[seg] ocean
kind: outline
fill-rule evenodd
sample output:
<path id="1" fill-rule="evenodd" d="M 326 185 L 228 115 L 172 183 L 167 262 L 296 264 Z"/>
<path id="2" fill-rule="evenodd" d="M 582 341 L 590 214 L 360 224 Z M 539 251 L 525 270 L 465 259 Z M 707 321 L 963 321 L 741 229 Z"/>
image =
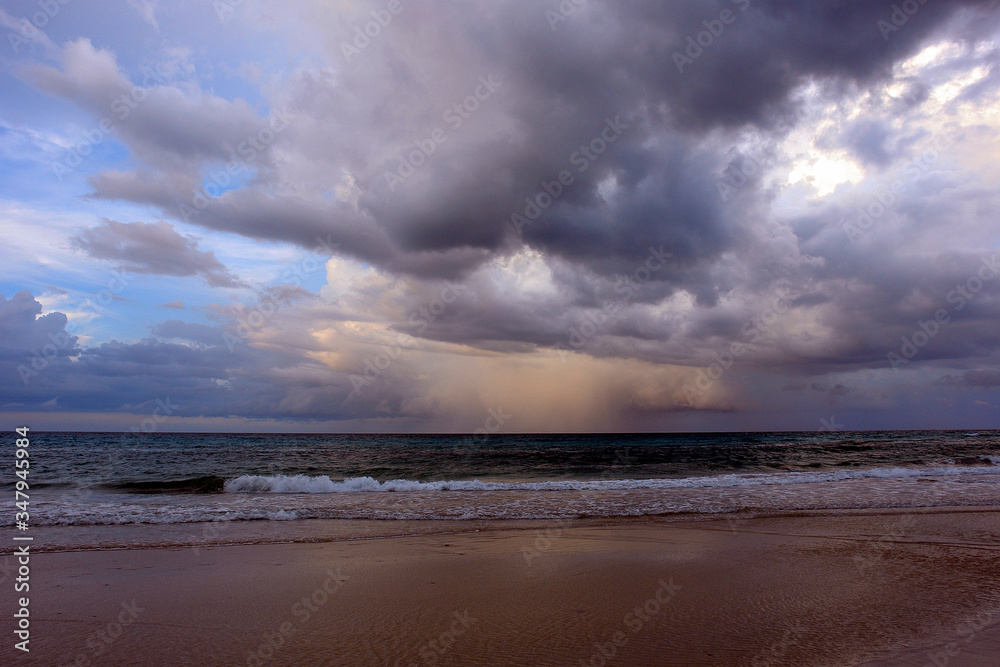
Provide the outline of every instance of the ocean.
<path id="1" fill-rule="evenodd" d="M 43 550 L 298 541 L 405 533 L 417 522 L 444 532 L 517 520 L 564 521 L 626 517 L 682 518 L 709 515 L 739 516 L 821 510 L 1000 505 L 1000 431 L 827 432 L 582 435 L 408 435 L 31 433 L 30 524 L 37 534 L 34 549 Z M 10 509 L 3 517 L 4 526 L 13 526 L 13 479 L 4 483 Z"/>

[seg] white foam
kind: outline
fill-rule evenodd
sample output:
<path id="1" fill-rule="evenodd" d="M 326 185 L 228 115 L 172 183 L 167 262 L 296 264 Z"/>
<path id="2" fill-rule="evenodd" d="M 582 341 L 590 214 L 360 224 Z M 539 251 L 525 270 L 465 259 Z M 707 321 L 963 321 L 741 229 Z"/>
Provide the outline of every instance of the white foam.
<path id="1" fill-rule="evenodd" d="M 96 494 L 84 497 L 52 491 L 33 499 L 32 523 L 41 526 L 75 526 L 129 524 L 179 524 L 200 522 L 295 521 L 314 519 L 410 520 L 501 519 L 549 519 L 578 517 L 663 515 L 682 513 L 710 514 L 751 508 L 776 511 L 841 508 L 910 507 L 962 505 L 1000 505 L 1000 466 L 947 466 L 799 472 L 729 474 L 700 477 L 614 480 L 559 480 L 520 482 L 469 480 L 424 482 L 412 480 L 378 481 L 367 476 L 335 481 L 326 476 L 243 476 L 227 481 L 223 494 Z M 0 517 L 0 526 L 12 526 L 14 516 Z"/>
<path id="2" fill-rule="evenodd" d="M 542 491 L 640 489 L 698 488 L 823 483 L 843 481 L 855 479 L 933 477 L 963 475 L 999 475 L 994 466 L 939 466 L 916 468 L 876 468 L 864 470 L 843 470 L 819 472 L 747 473 L 697 477 L 608 480 L 561 480 L 530 482 L 487 482 L 476 480 L 460 480 L 425 482 L 401 479 L 380 482 L 370 477 L 347 478 L 340 481 L 333 481 L 327 476 L 260 476 L 246 475 L 226 481 L 224 490 L 229 493 L 313 493 L 452 491 Z M 995 457 L 988 457 L 996 465 Z"/>
<path id="3" fill-rule="evenodd" d="M 489 490 L 499 486 L 473 481 L 457 481 L 423 482 L 401 479 L 384 482 L 380 482 L 370 477 L 347 478 L 341 481 L 333 481 L 327 476 L 308 476 L 304 475 L 286 476 L 261 476 L 245 475 L 225 482 L 224 491 L 231 493 L 327 493 L 354 492 L 375 492 L 379 491 L 396 492 L 435 490 Z"/>

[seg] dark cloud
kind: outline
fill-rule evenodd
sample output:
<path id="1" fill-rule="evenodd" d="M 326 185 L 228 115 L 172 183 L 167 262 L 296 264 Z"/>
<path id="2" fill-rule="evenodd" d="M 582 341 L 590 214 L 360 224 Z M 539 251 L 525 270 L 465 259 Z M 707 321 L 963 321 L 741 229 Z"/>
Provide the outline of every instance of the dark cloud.
<path id="1" fill-rule="evenodd" d="M 1000 386 L 1000 370 L 978 370 L 968 371 L 962 375 L 962 379 L 967 386 L 985 388 L 992 388 Z"/>
<path id="2" fill-rule="evenodd" d="M 842 137 L 843 142 L 865 163 L 870 163 L 880 166 L 886 166 L 892 159 L 886 143 L 891 134 L 890 128 L 883 121 L 866 119 L 854 123 L 846 129 Z"/>
<path id="3" fill-rule="evenodd" d="M 301 163 L 292 197 L 250 188 L 226 192 L 184 218 L 197 224 L 261 239 L 288 241 L 311 247 L 331 233 L 344 252 L 402 274 L 457 277 L 521 242 L 601 271 L 622 271 L 642 257 L 650 245 L 667 245 L 693 269 L 742 242 L 739 227 L 712 191 L 724 147 L 692 141 L 710 131 L 753 126 L 767 130 L 795 117 L 792 92 L 809 80 L 822 81 L 832 95 L 846 86 L 885 78 L 892 65 L 964 12 L 984 12 L 996 2 L 974 1 L 929 4 L 886 40 L 877 23 L 891 14 L 891 6 L 835 0 L 805 4 L 783 0 L 735 2 L 688 1 L 664 5 L 591 2 L 572 22 L 553 31 L 543 16 L 548 3 L 490 6 L 491 30 L 471 30 L 483 8 L 416 3 L 393 27 L 393 38 L 379 41 L 334 75 L 322 70 L 292 80 L 281 102 L 295 118 L 275 142 L 285 159 Z M 145 113 L 151 125 L 126 138 L 138 153 L 140 136 L 181 155 L 223 155 L 220 146 L 239 143 L 230 126 L 216 128 L 222 119 L 249 118 L 244 111 L 207 98 L 196 106 L 175 88 L 162 85 Z M 65 70 L 36 70 L 36 85 L 92 106 L 124 85 L 110 55 L 79 42 L 66 50 Z M 157 204 L 172 218 L 202 184 L 180 168 L 141 178 L 108 172 L 93 180 L 98 196 Z M 574 183 L 517 238 L 509 220 L 565 169 L 573 173 Z M 732 12 L 732 22 L 680 72 L 674 57 L 725 10 Z M 390 188 L 386 178 L 437 129 L 446 137 L 403 184 Z M 845 138 L 879 164 L 888 159 L 876 125 L 852 127 Z M 447 110 L 475 93 L 482 76 L 503 82 L 456 128 Z M 352 37 L 354 25 L 347 17 L 317 21 L 327 38 L 332 62 L 342 62 L 342 42 Z M 620 116 L 629 128 L 592 161 L 584 151 L 605 129 L 605 120 Z M 358 203 L 332 203 L 323 195 L 344 172 L 352 174 Z M 257 180 L 278 184 L 283 169 L 268 151 L 253 165 Z M 993 19 L 956 23 L 962 39 L 988 34 Z M 184 117 L 183 137 L 155 119 L 162 108 L 163 121 Z M 712 302 L 720 285 L 693 286 L 702 301 Z M 92 61 L 98 73 L 84 78 L 76 61 Z M 230 123 L 245 135 L 253 123 Z M 663 273 L 656 281 L 681 279 L 681 275 Z M 416 49 L 419 62 L 407 58 Z"/>
<path id="4" fill-rule="evenodd" d="M 9 358 L 19 358 L 26 354 L 48 352 L 45 348 L 54 344 L 57 352 L 48 356 L 74 356 L 77 352 L 75 336 L 67 336 L 65 330 L 67 319 L 64 314 L 55 312 L 39 317 L 43 308 L 28 291 L 20 291 L 9 300 L 0 294 L 0 349 Z"/>
<path id="5" fill-rule="evenodd" d="M 223 100 L 191 80 L 158 79 L 142 86 L 145 100 L 113 126 L 137 164 L 89 174 L 94 198 L 152 206 L 163 218 L 255 240 L 326 249 L 348 259 L 319 296 L 292 285 L 261 289 L 254 307 L 211 306 L 212 325 L 167 320 L 152 327 L 149 340 L 77 348 L 74 374 L 51 373 L 47 398 L 65 406 L 111 407 L 125 392 L 176 393 L 207 415 L 284 416 L 305 419 L 394 416 L 428 418 L 475 393 L 444 360 L 459 356 L 487 382 L 503 375 L 483 359 L 563 353 L 558 369 L 588 368 L 577 377 L 603 378 L 605 360 L 641 364 L 658 385 L 608 398 L 620 416 L 676 413 L 675 385 L 741 344 L 747 348 L 696 409 L 731 413 L 783 388 L 838 406 L 888 405 L 893 399 L 957 372 L 947 391 L 975 393 L 993 387 L 1000 346 L 1000 279 L 990 278 L 961 299 L 997 245 L 994 222 L 1000 207 L 993 161 L 998 134 L 982 110 L 995 103 L 998 86 L 997 0 L 930 1 L 896 27 L 893 4 L 834 0 L 683 0 L 668 3 L 591 1 L 553 30 L 544 14 L 552 2 L 410 2 L 380 37 L 348 61 L 342 49 L 375 1 L 344 9 L 313 4 L 299 8 L 325 53 L 267 88 L 268 104 L 290 120 L 252 159 L 233 163 L 237 176 L 217 184 L 236 146 L 270 122 L 243 100 Z M 74 238 L 76 248 L 137 273 L 201 277 L 213 287 L 243 286 L 216 257 L 166 223 L 106 221 Z M 23 77 L 40 90 L 73 101 L 98 118 L 135 85 L 119 68 L 114 55 L 82 39 L 61 47 L 59 66 L 26 67 Z M 350 380 L 402 332 L 417 341 L 360 393 Z M 922 334 L 928 339 L 896 371 L 889 360 Z M 945 45 L 922 66 L 902 64 L 931 44 Z M 892 389 L 865 392 L 860 374 L 875 373 Z M 949 99 L 947 87 L 972 73 L 979 78 Z"/>
<path id="6" fill-rule="evenodd" d="M 241 287 L 246 285 L 228 271 L 215 256 L 213 252 L 198 250 L 198 242 L 193 238 L 180 235 L 171 224 L 163 221 L 156 223 L 124 223 L 106 219 L 99 225 L 83 231 L 72 239 L 75 246 L 93 258 L 115 262 L 125 270 L 136 273 L 181 276 L 199 275 L 210 285 L 216 287 Z"/>
<path id="7" fill-rule="evenodd" d="M 0 364 L 0 405 L 25 409 L 80 411 L 114 411 L 167 397 L 184 407 L 177 413 L 192 416 L 239 414 L 246 416 L 266 416 L 280 403 L 284 392 L 273 376 L 284 364 L 305 365 L 304 360 L 274 352 L 259 352 L 242 343 L 230 349 L 223 343 L 223 329 L 172 321 L 165 322 L 155 328 L 158 336 L 202 342 L 198 348 L 149 338 L 132 344 L 115 341 L 91 347 L 78 346 L 78 338 L 65 332 L 66 318 L 62 313 L 51 313 L 38 317 L 43 307 L 27 292 L 18 292 L 10 301 L 0 296 Z"/>
<path id="8" fill-rule="evenodd" d="M 101 141 L 107 132 L 116 132 L 145 163 L 165 169 L 187 172 L 208 162 L 228 161 L 241 143 L 256 135 L 265 124 L 244 100 L 229 101 L 203 91 L 187 93 L 167 79 L 162 72 L 146 69 L 134 82 L 126 77 L 119 68 L 113 53 L 93 46 L 89 39 L 81 38 L 61 47 L 61 68 L 44 65 L 33 65 L 23 69 L 23 77 L 39 89 L 77 103 L 94 116 L 95 127 L 87 130 Z"/>
<path id="9" fill-rule="evenodd" d="M 82 351 L 78 344 L 78 337 L 66 332 L 67 318 L 63 313 L 54 312 L 39 316 L 43 308 L 28 291 L 19 291 L 9 300 L 0 294 L 0 382 L 3 386 L 0 402 L 13 404 L 36 400 L 40 403 L 54 398 L 39 388 L 38 378 L 58 372 L 72 372 L 74 367 L 70 360 L 78 358 Z"/>
<path id="10" fill-rule="evenodd" d="M 390 396 L 397 409 L 406 398 L 407 390 L 403 385 L 388 386 L 347 403 L 352 389 L 347 372 L 334 371 L 303 354 L 303 349 L 295 344 L 257 345 L 243 336 L 234 317 L 213 326 L 169 320 L 153 326 L 153 337 L 130 343 L 115 341 L 88 347 L 78 345 L 78 338 L 65 332 L 66 316 L 59 312 L 38 317 L 43 307 L 25 290 L 8 300 L 0 294 L 0 405 L 7 409 L 100 412 L 130 411 L 148 403 L 169 398 L 177 416 L 309 419 L 333 420 L 387 416 L 378 406 Z M 315 346 L 307 338 L 302 340 L 305 347 Z"/>

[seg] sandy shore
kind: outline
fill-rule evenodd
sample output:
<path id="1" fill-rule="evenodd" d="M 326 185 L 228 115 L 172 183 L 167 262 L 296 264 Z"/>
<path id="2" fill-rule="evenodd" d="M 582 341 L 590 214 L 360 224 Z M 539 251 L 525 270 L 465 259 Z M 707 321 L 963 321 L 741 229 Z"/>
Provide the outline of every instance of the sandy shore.
<path id="1" fill-rule="evenodd" d="M 584 527 L 555 523 L 539 528 L 297 544 L 269 544 L 190 549 L 144 549 L 39 553 L 32 560 L 32 634 L 30 655 L 12 650 L 13 593 L 3 595 L 4 637 L 0 660 L 3 665 L 727 665 L 996 665 L 1000 644 L 1000 510 L 957 510 L 895 513 L 829 514 L 673 522 L 648 521 Z"/>

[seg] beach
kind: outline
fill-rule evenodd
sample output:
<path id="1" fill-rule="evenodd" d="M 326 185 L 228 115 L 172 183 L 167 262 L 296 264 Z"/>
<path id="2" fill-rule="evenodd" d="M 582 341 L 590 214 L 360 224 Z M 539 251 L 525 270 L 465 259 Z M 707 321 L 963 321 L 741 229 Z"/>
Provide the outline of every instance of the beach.
<path id="1" fill-rule="evenodd" d="M 0 655 L 4 664 L 33 665 L 488 665 L 986 665 L 1000 649 L 1000 507 L 784 513 L 780 515 L 524 522 L 484 529 L 474 522 L 413 522 L 402 536 L 392 522 L 373 522 L 368 539 L 325 539 L 316 521 L 312 538 L 297 543 L 37 552 L 32 559 L 30 654 L 13 651 L 10 633 Z M 5 618 L 14 613 L 12 596 L 3 596 Z"/>
<path id="2" fill-rule="evenodd" d="M 0 81 L 0 499 L 0 667 L 446 667 L 849 667 L 1000 667 L 1000 1 L 578 0 L 296 0 L 126 1 L 0 0 Z"/>

